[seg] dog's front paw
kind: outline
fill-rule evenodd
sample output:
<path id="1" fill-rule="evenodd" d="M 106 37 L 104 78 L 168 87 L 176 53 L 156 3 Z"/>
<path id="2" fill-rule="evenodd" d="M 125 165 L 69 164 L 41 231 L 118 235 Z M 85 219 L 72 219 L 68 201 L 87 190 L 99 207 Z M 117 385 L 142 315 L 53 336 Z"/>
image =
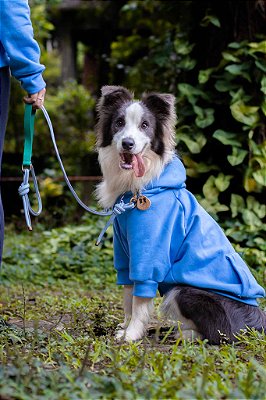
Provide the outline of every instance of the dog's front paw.
<path id="1" fill-rule="evenodd" d="M 117 327 L 123 330 L 125 330 L 127 327 L 129 323 L 128 321 L 123 321 L 125 322 L 119 323 Z"/>
<path id="2" fill-rule="evenodd" d="M 116 331 L 115 338 L 116 340 L 120 340 L 125 338 L 126 334 L 126 330 L 124 329 L 120 329 Z"/>
<path id="3" fill-rule="evenodd" d="M 127 329 L 125 332 L 124 339 L 125 341 L 130 342 L 136 341 L 142 339 L 144 335 L 144 333 L 143 331 L 139 331 L 131 329 Z"/>
<path id="4" fill-rule="evenodd" d="M 131 342 L 136 341 L 142 339 L 143 335 L 143 333 L 142 332 L 138 332 L 134 330 L 130 330 L 121 329 L 117 330 L 115 335 L 115 339 L 120 341 L 123 340 L 127 342 Z"/>

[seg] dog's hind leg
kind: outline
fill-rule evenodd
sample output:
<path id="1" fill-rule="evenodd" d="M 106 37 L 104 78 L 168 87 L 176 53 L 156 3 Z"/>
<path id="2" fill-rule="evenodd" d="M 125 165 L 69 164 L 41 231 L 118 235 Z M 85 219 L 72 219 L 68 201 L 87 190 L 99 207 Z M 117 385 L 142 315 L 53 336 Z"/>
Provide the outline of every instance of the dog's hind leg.
<path id="1" fill-rule="evenodd" d="M 230 342 L 234 340 L 230 315 L 224 307 L 222 302 L 223 297 L 197 288 L 186 286 L 178 286 L 167 294 L 163 308 L 167 315 L 179 319 L 181 313 L 181 322 L 185 319 L 190 321 L 194 326 L 194 330 L 200 333 L 202 339 L 208 339 L 210 344 L 219 344 L 223 341 L 228 341 Z M 180 328 L 186 330 L 186 325 Z"/>
<path id="2" fill-rule="evenodd" d="M 129 324 L 126 330 L 122 330 L 118 331 L 116 337 L 118 338 L 122 338 L 127 341 L 135 341 L 141 339 L 145 333 L 152 314 L 153 308 L 153 298 L 145 298 L 133 296 L 132 309 L 132 316 Z"/>
<path id="3" fill-rule="evenodd" d="M 258 307 L 249 305 L 242 302 L 231 299 L 221 295 L 192 287 L 184 287 L 180 286 L 173 290 L 172 297 L 174 296 L 181 313 L 186 318 L 192 320 L 204 339 L 208 339 L 210 344 L 219 344 L 224 341 L 231 342 L 237 341 L 237 335 L 240 331 L 249 328 L 253 328 L 261 332 L 266 326 L 266 314 Z"/>
<path id="4" fill-rule="evenodd" d="M 162 312 L 168 317 L 173 320 L 175 325 L 177 324 L 177 331 L 175 335 L 175 339 L 185 339 L 193 341 L 197 339 L 202 339 L 202 335 L 198 331 L 196 326 L 194 322 L 190 319 L 185 318 L 182 314 L 176 300 L 176 289 L 169 292 L 165 298 L 162 307 Z"/>

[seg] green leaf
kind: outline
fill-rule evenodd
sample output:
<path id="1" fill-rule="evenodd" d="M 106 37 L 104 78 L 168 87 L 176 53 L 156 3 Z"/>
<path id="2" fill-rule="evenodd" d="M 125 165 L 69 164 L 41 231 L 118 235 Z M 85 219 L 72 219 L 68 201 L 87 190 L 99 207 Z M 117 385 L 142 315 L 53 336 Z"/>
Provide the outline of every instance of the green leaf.
<path id="1" fill-rule="evenodd" d="M 229 72 L 233 75 L 236 76 L 240 76 L 246 79 L 250 82 L 251 82 L 251 78 L 249 74 L 248 75 L 247 70 L 249 66 L 247 63 L 243 63 L 241 64 L 232 64 L 225 67 L 225 70 Z"/>
<path id="2" fill-rule="evenodd" d="M 245 42 L 232 42 L 227 46 L 230 48 L 236 49 L 240 49 L 242 47 L 244 43 L 247 43 Z"/>
<path id="3" fill-rule="evenodd" d="M 261 105 L 261 109 L 264 115 L 266 116 L 266 101 L 263 101 Z"/>
<path id="4" fill-rule="evenodd" d="M 212 15 L 206 15 L 202 20 L 200 24 L 201 26 L 206 27 L 210 24 L 211 24 L 219 28 L 221 27 L 220 21 L 219 20 L 216 16 Z"/>
<path id="5" fill-rule="evenodd" d="M 190 59 L 192 58 L 187 56 L 180 61 L 178 65 L 178 68 L 186 70 L 191 70 L 196 66 L 197 62 L 195 59 Z M 167 62 L 166 61 L 165 66 L 169 60 L 166 56 Z"/>
<path id="6" fill-rule="evenodd" d="M 179 84 L 178 85 L 178 89 L 183 96 L 186 97 L 189 102 L 193 105 L 197 102 L 198 98 L 202 98 L 206 100 L 210 99 L 209 98 L 208 95 L 201 90 L 189 84 L 185 83 L 181 83 Z"/>
<path id="7" fill-rule="evenodd" d="M 200 84 L 204 84 L 205 83 L 209 80 L 210 76 L 215 69 L 216 68 L 208 68 L 210 69 L 202 70 L 199 71 L 198 80 Z"/>
<path id="8" fill-rule="evenodd" d="M 217 186 L 215 184 L 215 178 L 214 176 L 210 176 L 205 183 L 202 190 L 205 197 L 205 198 L 210 200 L 213 202 L 218 201 L 219 191 L 217 188 Z"/>
<path id="9" fill-rule="evenodd" d="M 266 40 L 259 42 L 252 42 L 247 45 L 251 48 L 251 52 L 263 52 L 261 53 L 266 54 Z"/>
<path id="10" fill-rule="evenodd" d="M 232 115 L 236 120 L 250 127 L 254 127 L 259 121 L 259 115 L 258 113 L 259 107 L 252 106 L 248 106 L 243 103 L 243 101 L 239 100 L 237 102 L 233 103 L 230 107 Z"/>
<path id="11" fill-rule="evenodd" d="M 191 153 L 195 154 L 200 153 L 201 150 L 205 145 L 207 141 L 206 137 L 200 132 L 192 134 L 193 133 L 183 133 L 181 132 L 176 135 L 177 142 L 182 141 L 185 143 Z"/>
<path id="12" fill-rule="evenodd" d="M 262 60 L 256 60 L 255 63 L 256 66 L 265 73 L 266 73 L 266 62 Z"/>
<path id="13" fill-rule="evenodd" d="M 248 196 L 247 199 L 247 207 L 248 209 L 253 211 L 260 219 L 263 219 L 266 215 L 266 206 L 265 204 L 261 204 L 252 196 Z"/>
<path id="14" fill-rule="evenodd" d="M 210 125 L 214 122 L 214 109 L 210 108 L 205 108 L 205 109 L 195 105 L 193 108 L 197 116 L 195 120 L 197 126 L 201 128 L 204 128 Z"/>
<path id="15" fill-rule="evenodd" d="M 253 175 L 254 172 L 252 168 L 248 167 L 245 172 L 244 181 L 244 188 L 248 193 L 253 192 L 259 191 L 258 188 L 258 184 L 254 178 Z"/>
<path id="16" fill-rule="evenodd" d="M 222 54 L 223 58 L 227 61 L 238 62 L 240 61 L 240 59 L 231 53 L 227 52 L 223 51 L 225 52 L 222 52 Z"/>
<path id="17" fill-rule="evenodd" d="M 215 86 L 216 90 L 218 90 L 220 92 L 225 92 L 237 89 L 238 87 L 238 85 L 234 83 L 233 83 L 229 80 L 217 80 L 217 81 L 214 86 Z"/>
<path id="18" fill-rule="evenodd" d="M 230 91 L 230 96 L 232 97 L 231 104 L 232 104 L 240 100 L 243 102 L 247 102 L 251 100 L 252 97 L 244 92 L 243 88 L 241 87 L 240 89 L 235 92 L 234 91 Z"/>
<path id="19" fill-rule="evenodd" d="M 236 194 L 232 194 L 231 197 L 230 208 L 232 213 L 232 217 L 235 218 L 239 213 L 242 214 L 242 213 L 245 208 L 245 204 L 244 200 L 241 196 Z"/>
<path id="20" fill-rule="evenodd" d="M 253 211 L 246 209 L 244 209 L 242 215 L 243 220 L 247 225 L 251 226 L 255 226 L 259 227 L 262 226 L 262 222 Z"/>
<path id="21" fill-rule="evenodd" d="M 229 207 L 225 205 L 218 202 L 218 200 L 215 200 L 213 203 L 212 199 L 208 199 L 205 198 L 201 199 L 199 201 L 202 207 L 210 214 L 211 214 L 214 219 L 217 220 L 217 213 L 220 212 L 224 212 L 229 210 Z"/>
<path id="22" fill-rule="evenodd" d="M 224 175 L 223 173 L 219 173 L 219 174 L 215 179 L 214 181 L 215 185 L 219 191 L 219 192 L 223 192 L 224 191 L 228 188 L 230 184 L 230 180 L 232 179 L 232 176 L 228 175 Z"/>
<path id="23" fill-rule="evenodd" d="M 209 172 L 212 170 L 219 170 L 218 166 L 217 166 L 213 164 L 207 164 L 203 162 L 200 163 L 196 162 L 189 157 L 189 156 L 184 154 L 182 158 L 186 167 L 188 177 L 197 177 L 201 174 L 204 173 Z"/>
<path id="24" fill-rule="evenodd" d="M 234 166 L 241 164 L 245 158 L 249 151 L 241 149 L 237 147 L 233 147 L 232 154 L 226 157 L 231 165 Z"/>
<path id="25" fill-rule="evenodd" d="M 190 54 L 193 49 L 195 45 L 190 43 L 186 41 L 185 42 L 180 40 L 181 39 L 176 39 L 174 42 L 174 46 L 176 53 L 182 55 L 186 55 Z"/>
<path id="26" fill-rule="evenodd" d="M 261 81 L 261 90 L 266 96 L 266 76 L 263 76 L 262 80 Z"/>
<path id="27" fill-rule="evenodd" d="M 220 129 L 219 129 L 214 132 L 213 137 L 225 145 L 230 145 L 238 147 L 241 147 L 241 144 L 239 140 L 237 139 L 239 135 L 235 133 L 228 132 Z"/>
<path id="28" fill-rule="evenodd" d="M 257 183 L 258 183 L 263 186 L 266 186 L 266 168 L 263 168 L 253 173 L 252 175 Z"/>

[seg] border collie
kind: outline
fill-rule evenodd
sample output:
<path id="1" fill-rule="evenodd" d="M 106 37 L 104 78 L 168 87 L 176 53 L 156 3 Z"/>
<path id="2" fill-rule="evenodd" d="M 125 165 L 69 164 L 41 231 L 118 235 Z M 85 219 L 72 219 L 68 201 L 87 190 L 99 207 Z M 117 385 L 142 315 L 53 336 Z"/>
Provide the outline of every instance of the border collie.
<path id="1" fill-rule="evenodd" d="M 117 204 L 133 203 L 135 207 L 117 216 L 114 221 L 114 264 L 117 271 L 117 283 L 124 286 L 124 307 L 125 319 L 117 332 L 116 336 L 127 341 L 140 340 L 145 334 L 153 311 L 153 299 L 156 295 L 157 290 L 164 296 L 163 311 L 178 327 L 177 336 L 190 339 L 207 339 L 213 345 L 225 340 L 233 342 L 241 329 L 252 328 L 261 331 L 266 328 L 266 315 L 258 306 L 256 298 L 265 296 L 264 289 L 259 285 L 242 259 L 235 251 L 219 226 L 199 204 L 193 195 L 186 189 L 185 182 L 186 178 L 184 166 L 175 153 L 175 98 L 170 94 L 160 94 L 156 93 L 144 94 L 140 100 L 134 100 L 132 93 L 120 86 L 104 86 L 97 108 L 98 120 L 96 127 L 99 161 L 103 175 L 103 181 L 97 186 L 96 193 L 99 203 L 107 209 Z"/>

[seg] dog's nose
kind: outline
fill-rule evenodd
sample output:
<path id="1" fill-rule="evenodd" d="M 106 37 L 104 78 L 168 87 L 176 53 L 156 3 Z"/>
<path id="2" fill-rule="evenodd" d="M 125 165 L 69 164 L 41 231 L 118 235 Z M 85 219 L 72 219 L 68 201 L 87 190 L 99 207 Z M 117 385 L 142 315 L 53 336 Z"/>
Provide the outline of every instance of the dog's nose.
<path id="1" fill-rule="evenodd" d="M 122 141 L 122 146 L 124 150 L 132 150 L 135 145 L 135 141 L 131 138 L 127 137 L 129 138 L 124 138 Z"/>

